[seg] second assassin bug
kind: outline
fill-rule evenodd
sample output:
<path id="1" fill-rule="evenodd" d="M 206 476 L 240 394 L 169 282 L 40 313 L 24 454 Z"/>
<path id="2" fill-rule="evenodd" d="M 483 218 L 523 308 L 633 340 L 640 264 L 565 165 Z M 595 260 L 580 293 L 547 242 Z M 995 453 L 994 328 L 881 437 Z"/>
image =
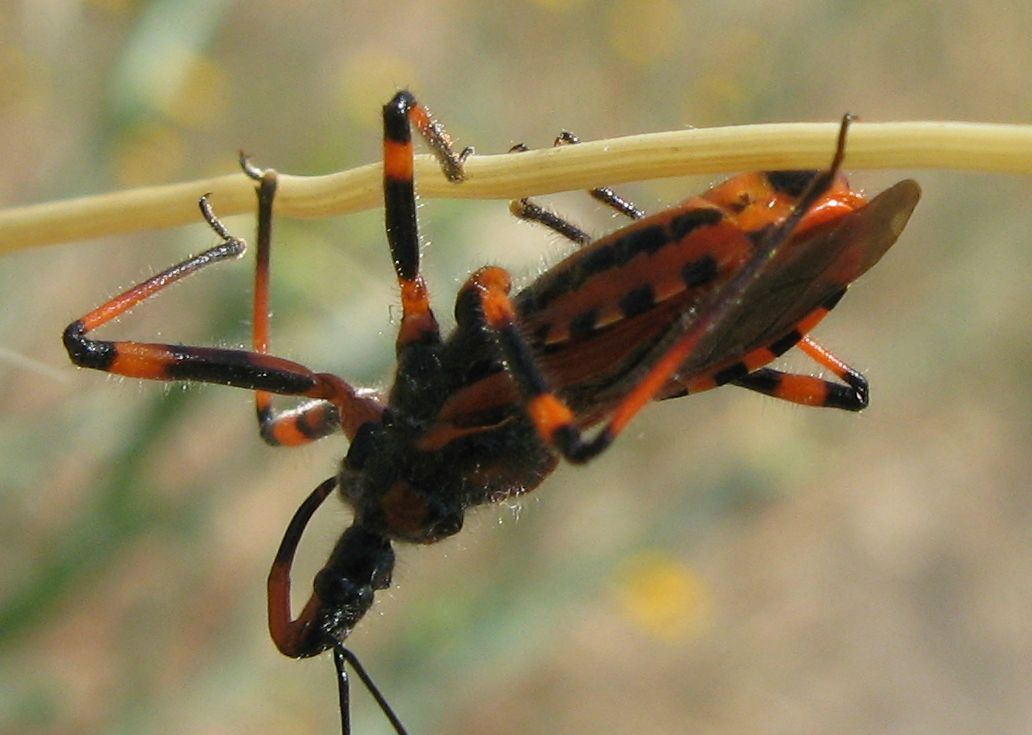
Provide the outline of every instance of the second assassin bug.
<path id="1" fill-rule="evenodd" d="M 245 174 L 257 181 L 258 219 L 252 351 L 97 339 L 87 335 L 192 272 L 242 254 L 246 244 L 228 232 L 202 196 L 202 215 L 222 242 L 129 289 L 69 325 L 62 336 L 74 364 L 131 377 L 216 383 L 255 391 L 260 436 L 272 445 L 300 445 L 341 431 L 351 443 L 339 469 L 304 500 L 287 529 L 268 578 L 268 627 L 278 649 L 289 657 L 308 657 L 331 650 L 336 664 L 343 731 L 350 732 L 347 664 L 358 672 L 399 734 L 405 729 L 344 643 L 379 591 L 391 585 L 395 542 L 433 544 L 460 531 L 467 508 L 516 496 L 536 488 L 560 461 L 587 462 L 608 447 L 645 404 L 730 384 L 796 403 L 857 411 L 868 405 L 866 378 L 807 336 L 854 281 L 876 263 L 902 232 L 921 193 L 914 180 L 900 181 L 868 202 L 840 173 L 851 117 L 845 117 L 827 170 L 764 172 L 740 175 L 664 211 L 649 216 L 605 187 L 590 193 L 634 221 L 594 242 L 578 227 L 527 199 L 512 202 L 514 215 L 547 226 L 581 247 L 513 296 L 508 272 L 490 265 L 473 273 L 459 291 L 455 305 L 456 328 L 442 337 L 421 272 L 413 174 L 413 127 L 423 136 L 449 180 L 460 182 L 469 149 L 457 153 L 443 128 L 409 92 L 401 91 L 383 108 L 385 227 L 402 303 L 394 383 L 385 395 L 356 388 L 341 377 L 270 355 L 268 305 L 272 215 L 278 175 L 241 158 Z M 297 545 L 312 514 L 335 489 L 354 515 L 315 580 L 310 598 L 296 619 L 290 611 L 290 572 Z M 767 368 L 767 364 L 796 346 L 838 378 L 838 382 Z M 308 399 L 289 411 L 274 411 L 272 393 Z M 565 132 L 556 144 L 577 142 Z"/>

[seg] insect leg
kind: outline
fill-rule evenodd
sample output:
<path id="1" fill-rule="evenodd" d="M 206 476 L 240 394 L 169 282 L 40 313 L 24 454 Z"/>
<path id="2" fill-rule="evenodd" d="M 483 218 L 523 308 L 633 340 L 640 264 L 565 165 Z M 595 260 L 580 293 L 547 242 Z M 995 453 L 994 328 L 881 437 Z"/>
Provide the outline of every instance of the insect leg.
<path id="1" fill-rule="evenodd" d="M 807 335 L 799 342 L 799 347 L 817 362 L 830 370 L 843 381 L 863 394 L 866 406 L 869 384 L 865 377 L 858 371 L 847 364 Z"/>
<path id="2" fill-rule="evenodd" d="M 580 246 L 584 246 L 592 242 L 592 237 L 586 232 L 556 213 L 539 205 L 528 198 L 511 200 L 509 207 L 511 214 L 519 219 L 540 224 Z"/>
<path id="3" fill-rule="evenodd" d="M 125 376 L 156 380 L 183 380 L 213 383 L 286 395 L 309 397 L 332 402 L 338 414 L 347 417 L 345 430 L 356 430 L 361 423 L 378 417 L 382 409 L 377 401 L 360 395 L 345 381 L 333 375 L 317 373 L 298 363 L 258 352 L 131 341 L 92 340 L 87 334 L 129 311 L 138 304 L 189 275 L 217 262 L 241 256 L 246 247 L 243 240 L 233 237 L 213 214 L 207 197 L 201 197 L 200 206 L 204 219 L 222 239 L 221 243 L 170 268 L 127 290 L 69 325 L 63 333 L 64 344 L 71 360 L 77 365 Z"/>
<path id="4" fill-rule="evenodd" d="M 440 340 L 439 327 L 430 307 L 428 290 L 420 271 L 420 248 L 413 176 L 414 158 L 411 128 L 415 126 L 438 159 L 447 178 L 456 183 L 463 179 L 462 163 L 472 151 L 469 147 L 456 155 L 450 139 L 442 127 L 422 104 L 418 103 L 412 94 L 404 90 L 398 92 L 383 109 L 384 139 L 384 191 L 386 230 L 393 262 L 401 292 L 403 314 L 397 342 L 399 354 L 406 345 L 414 343 L 435 343 Z"/>
<path id="5" fill-rule="evenodd" d="M 554 212 L 545 208 L 528 198 L 523 198 L 510 201 L 510 212 L 516 217 L 523 220 L 538 223 L 581 246 L 588 244 L 593 239 L 586 232 Z M 633 219 L 639 219 L 645 216 L 645 212 L 607 187 L 599 187 L 588 191 L 591 196 L 621 214 Z M 565 130 L 554 140 L 554 146 L 580 143 L 579 138 L 574 134 Z M 511 147 L 510 152 L 524 152 L 529 149 L 521 143 Z"/>
<path id="6" fill-rule="evenodd" d="M 861 384 L 849 385 L 828 381 L 815 376 L 782 372 L 771 368 L 762 368 L 733 383 L 735 385 L 783 400 L 809 406 L 835 408 L 852 411 L 860 411 L 867 407 L 869 401 L 866 380 Z"/>
<path id="7" fill-rule="evenodd" d="M 267 354 L 269 350 L 269 301 L 272 219 L 273 206 L 278 184 L 277 173 L 271 169 L 259 169 L 245 155 L 241 154 L 240 165 L 246 175 L 259 183 L 256 189 L 258 204 L 256 258 L 252 316 L 253 332 L 252 346 L 255 353 Z M 341 428 L 341 418 L 336 406 L 326 401 L 309 402 L 285 411 L 277 411 L 272 408 L 272 393 L 260 390 L 255 393 L 256 412 L 260 435 L 265 442 L 271 445 L 295 446 L 307 443 L 335 432 Z"/>
<path id="8" fill-rule="evenodd" d="M 598 201 L 608 206 L 617 212 L 631 219 L 640 219 L 647 215 L 645 211 L 628 200 L 615 193 L 610 187 L 600 187 L 589 190 L 589 194 Z M 554 141 L 554 147 L 576 144 L 581 142 L 578 136 L 564 129 Z"/>
<path id="9" fill-rule="evenodd" d="M 738 360 L 717 370 L 694 378 L 686 382 L 681 390 L 664 389 L 662 398 L 667 399 L 695 393 L 727 384 L 732 384 L 776 398 L 804 405 L 859 411 L 868 406 L 868 384 L 863 375 L 840 360 L 807 336 L 839 300 L 837 295 L 812 312 L 787 335 L 768 346 L 754 350 Z M 799 346 L 821 364 L 830 369 L 844 384 L 832 382 L 813 376 L 781 372 L 764 366 L 795 346 Z"/>
<path id="10" fill-rule="evenodd" d="M 603 431 L 590 440 L 583 439 L 573 412 L 550 387 L 517 323 L 517 313 L 509 295 L 511 288 L 511 277 L 502 268 L 487 266 L 475 272 L 460 291 L 459 297 L 460 303 L 471 293 L 479 302 L 479 316 L 485 329 L 493 334 L 508 370 L 519 386 L 524 400 L 526 413 L 537 429 L 542 440 L 551 445 L 572 462 L 585 462 L 603 450 L 615 436 Z"/>
<path id="11" fill-rule="evenodd" d="M 837 408 L 854 411 L 862 410 L 869 405 L 869 383 L 861 373 L 844 362 L 809 337 L 805 335 L 798 343 L 799 347 L 813 359 L 836 375 L 844 383 L 836 383 L 813 376 L 782 373 L 771 369 L 757 370 L 734 384 L 781 399 L 806 405 Z"/>

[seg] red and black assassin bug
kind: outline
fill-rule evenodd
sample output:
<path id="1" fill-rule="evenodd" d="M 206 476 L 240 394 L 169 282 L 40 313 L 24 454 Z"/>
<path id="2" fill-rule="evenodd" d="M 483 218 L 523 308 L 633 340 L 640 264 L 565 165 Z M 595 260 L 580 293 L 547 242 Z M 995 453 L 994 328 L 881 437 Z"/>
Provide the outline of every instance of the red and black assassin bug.
<path id="1" fill-rule="evenodd" d="M 86 335 L 167 286 L 213 263 L 240 256 L 246 244 L 226 231 L 203 196 L 202 215 L 223 242 L 126 291 L 68 326 L 63 341 L 74 364 L 132 377 L 217 383 L 255 391 L 260 436 L 271 445 L 299 445 L 343 430 L 351 445 L 337 472 L 304 501 L 289 525 L 268 577 L 269 628 L 278 649 L 290 657 L 309 657 L 331 649 L 337 666 L 343 730 L 349 732 L 346 662 L 356 669 L 400 734 L 402 726 L 344 643 L 379 591 L 390 585 L 396 542 L 430 544 L 460 531 L 466 509 L 528 492 L 539 485 L 562 457 L 580 464 L 603 452 L 644 405 L 729 383 L 800 404 L 860 410 L 869 402 L 866 379 L 806 336 L 854 281 L 878 261 L 900 234 L 920 196 L 918 184 L 905 179 L 867 202 L 840 174 L 850 116 L 844 118 L 828 170 L 744 174 L 649 217 L 608 189 L 592 190 L 594 196 L 636 221 L 594 242 L 575 226 L 526 199 L 512 204 L 515 215 L 545 225 L 583 246 L 513 296 L 506 271 L 486 266 L 470 276 L 457 295 L 454 332 L 442 339 L 421 272 L 413 177 L 412 126 L 423 135 L 450 180 L 460 182 L 469 148 L 457 154 L 442 127 L 408 91 L 400 92 L 383 108 L 385 229 L 402 299 L 395 380 L 386 396 L 355 388 L 342 378 L 268 355 L 269 256 L 276 174 L 241 159 L 245 173 L 257 181 L 258 220 L 252 351 L 93 339 Z M 290 568 L 303 531 L 313 513 L 335 488 L 354 516 L 316 578 L 312 595 L 296 619 L 290 613 Z M 843 382 L 785 373 L 764 366 L 796 345 Z M 273 411 L 271 393 L 310 399 L 290 411 Z M 556 143 L 577 142 L 566 133 Z"/>

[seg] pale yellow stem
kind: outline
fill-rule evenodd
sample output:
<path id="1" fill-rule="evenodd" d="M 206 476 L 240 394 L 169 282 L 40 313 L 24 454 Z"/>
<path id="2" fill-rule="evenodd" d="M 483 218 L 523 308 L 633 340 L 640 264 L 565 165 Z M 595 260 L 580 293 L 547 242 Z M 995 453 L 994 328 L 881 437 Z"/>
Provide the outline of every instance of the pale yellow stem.
<path id="1" fill-rule="evenodd" d="M 503 199 L 690 174 L 755 170 L 817 168 L 828 165 L 839 123 L 790 123 L 687 130 L 626 137 L 507 155 L 475 155 L 466 162 L 467 180 L 460 184 L 447 183 L 432 157 L 419 155 L 416 162 L 419 195 L 424 198 Z M 198 222 L 198 196 L 210 191 L 215 209 L 222 216 L 250 211 L 254 208 L 253 182 L 238 172 L 219 177 L 40 204 L 0 212 L 0 253 L 43 245 Z M 1032 126 L 947 122 L 859 123 L 850 128 L 846 165 L 847 169 L 936 168 L 1006 173 L 1032 174 Z M 281 176 L 276 214 L 291 217 L 320 217 L 376 207 L 382 203 L 380 163 L 323 176 Z"/>

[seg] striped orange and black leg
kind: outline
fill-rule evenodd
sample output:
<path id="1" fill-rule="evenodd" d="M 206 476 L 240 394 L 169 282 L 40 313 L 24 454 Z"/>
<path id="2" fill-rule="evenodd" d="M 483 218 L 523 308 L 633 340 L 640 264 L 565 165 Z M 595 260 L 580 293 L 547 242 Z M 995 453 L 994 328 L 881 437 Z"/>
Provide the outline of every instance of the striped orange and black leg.
<path id="1" fill-rule="evenodd" d="M 271 169 L 258 169 L 246 155 L 241 154 L 240 165 L 246 175 L 259 183 L 256 189 L 258 201 L 256 256 L 252 319 L 253 329 L 252 349 L 256 354 L 269 354 L 269 304 L 272 221 L 273 208 L 278 182 L 277 173 Z M 273 410 L 271 393 L 259 390 L 255 392 L 256 412 L 261 437 L 266 443 L 276 446 L 299 446 L 331 434 L 341 429 L 341 415 L 335 404 L 325 401 L 314 401 L 283 411 Z"/>
<path id="2" fill-rule="evenodd" d="M 469 147 L 456 154 L 444 129 L 408 91 L 400 91 L 383 109 L 384 135 L 384 189 L 386 232 L 402 298 L 402 318 L 397 344 L 400 357 L 409 344 L 434 344 L 440 341 L 438 325 L 430 307 L 428 291 L 420 270 L 420 248 L 413 176 L 414 160 L 412 126 L 420 132 L 439 161 L 447 178 L 456 183 L 463 179 L 462 163 L 472 151 Z"/>
<path id="3" fill-rule="evenodd" d="M 585 462 L 604 448 L 596 439 L 585 443 L 576 425 L 574 413 L 550 388 L 517 324 L 517 314 L 510 298 L 511 278 L 504 269 L 489 266 L 479 270 L 470 277 L 459 293 L 460 303 L 471 293 L 479 300 L 479 311 L 485 328 L 493 334 L 508 370 L 519 386 L 524 399 L 527 414 L 536 427 L 541 438 L 573 462 Z"/>
<path id="4" fill-rule="evenodd" d="M 735 384 L 778 398 L 806 405 L 837 408 L 853 411 L 861 411 L 869 405 L 869 384 L 864 375 L 847 364 L 807 335 L 798 342 L 798 347 L 840 379 L 842 383 L 831 382 L 814 376 L 787 374 L 767 369 L 751 374 L 748 378 Z"/>
<path id="5" fill-rule="evenodd" d="M 843 383 L 838 383 L 809 375 L 789 373 L 765 367 L 752 371 L 747 375 L 734 380 L 733 384 L 782 400 L 809 406 L 834 408 L 851 411 L 861 411 L 869 405 L 869 384 L 864 376 L 818 344 L 808 336 L 802 336 L 796 343 L 798 347 L 835 374 Z"/>
<path id="6" fill-rule="evenodd" d="M 868 406 L 868 384 L 863 375 L 840 360 L 807 336 L 838 302 L 844 294 L 844 288 L 812 312 L 787 335 L 766 347 L 752 351 L 741 359 L 710 374 L 697 377 L 688 382 L 683 391 L 663 395 L 666 399 L 696 393 L 723 385 L 731 384 L 783 400 L 809 406 L 835 408 L 857 412 Z M 844 384 L 836 383 L 813 376 L 781 372 L 764 366 L 797 345 L 842 380 Z"/>
<path id="7" fill-rule="evenodd" d="M 867 406 L 869 399 L 869 383 L 863 374 L 850 366 L 811 338 L 807 336 L 800 341 L 799 347 L 818 363 L 828 369 L 847 385 L 854 389 L 863 403 L 862 408 Z"/>
<path id="8" fill-rule="evenodd" d="M 788 373 L 769 368 L 762 368 L 738 380 L 733 384 L 782 400 L 808 406 L 834 408 L 852 411 L 860 411 L 867 407 L 869 401 L 866 386 L 866 379 L 862 384 L 846 385 L 830 381 L 811 375 Z"/>
<path id="9" fill-rule="evenodd" d="M 377 402 L 357 395 L 347 383 L 336 376 L 314 372 L 300 364 L 258 352 L 131 341 L 95 340 L 86 335 L 127 312 L 149 297 L 209 265 L 240 256 L 246 248 L 244 241 L 231 236 L 212 212 L 206 196 L 199 202 L 203 217 L 223 241 L 219 244 L 170 268 L 131 288 L 69 325 L 64 331 L 63 341 L 71 360 L 77 365 L 130 377 L 167 381 L 179 380 L 213 383 L 285 395 L 309 397 L 333 402 L 339 413 L 349 415 L 349 423 L 377 418 L 382 410 Z"/>

